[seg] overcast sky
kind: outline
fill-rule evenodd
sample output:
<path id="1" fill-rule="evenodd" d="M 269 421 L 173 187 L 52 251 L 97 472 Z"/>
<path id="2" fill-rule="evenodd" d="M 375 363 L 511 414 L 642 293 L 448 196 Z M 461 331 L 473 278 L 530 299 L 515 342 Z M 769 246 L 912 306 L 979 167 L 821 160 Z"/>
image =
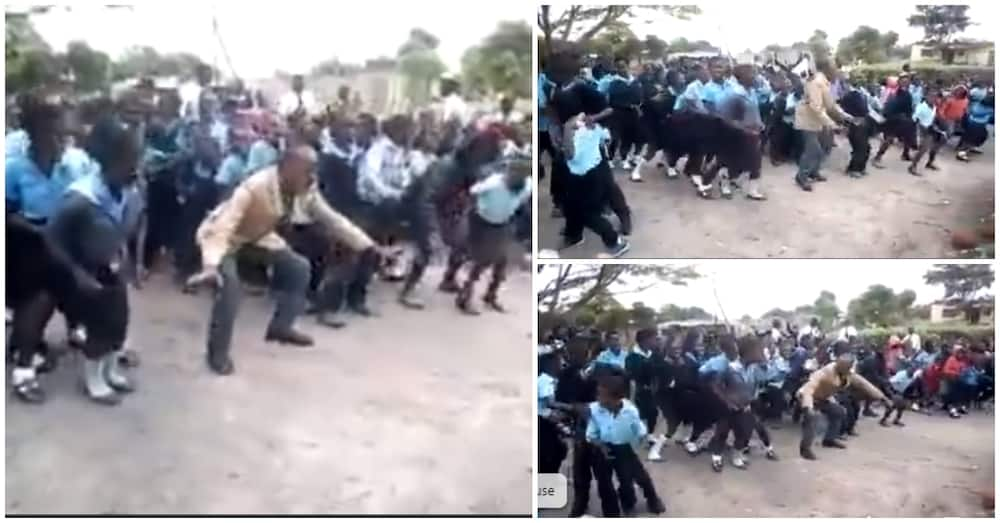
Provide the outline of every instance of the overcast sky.
<path id="1" fill-rule="evenodd" d="M 934 263 L 921 260 L 773 260 L 712 260 L 693 263 L 703 278 L 689 282 L 687 286 L 660 285 L 642 292 L 621 294 L 616 297 L 626 308 L 638 300 L 655 309 L 669 303 L 684 307 L 697 306 L 719 317 L 724 317 L 717 303 L 722 305 L 726 317 L 733 321 L 746 314 L 756 318 L 775 307 L 789 310 L 801 305 L 813 303 L 823 289 L 835 293 L 840 310 L 846 310 L 848 302 L 864 292 L 872 284 L 884 284 L 898 293 L 908 288 L 916 292 L 918 304 L 928 303 L 943 297 L 944 287 L 925 285 L 922 277 Z M 537 288 L 542 289 L 555 275 L 554 267 L 546 268 L 540 276 Z M 713 293 L 713 285 L 718 294 L 718 303 Z"/>
<path id="2" fill-rule="evenodd" d="M 478 44 L 503 20 L 524 20 L 534 25 L 532 4 L 523 2 L 480 2 L 449 6 L 423 2 L 337 1 L 328 2 L 295 0 L 252 2 L 200 2 L 170 1 L 132 1 L 133 9 L 109 9 L 77 1 L 71 10 L 57 9 L 47 14 L 32 16 L 33 25 L 54 48 L 63 49 L 71 40 L 82 40 L 116 58 L 130 45 L 149 45 L 161 52 L 187 51 L 197 54 L 210 63 L 216 60 L 223 71 L 229 73 L 212 30 L 212 13 L 216 15 L 223 38 L 237 72 L 245 78 L 266 77 L 279 68 L 289 72 L 306 72 L 315 64 L 333 57 L 355 63 L 381 56 L 394 56 L 412 28 L 421 26 L 441 39 L 439 54 L 451 71 L 459 71 L 461 57 L 467 48 Z M 9 8 L 31 3 L 7 2 Z"/>
<path id="3" fill-rule="evenodd" d="M 703 13 L 686 22 L 660 14 L 650 15 L 640 10 L 642 17 L 630 21 L 631 30 L 641 39 L 650 33 L 668 41 L 677 37 L 684 37 L 690 40 L 707 40 L 735 54 L 748 48 L 755 52 L 770 44 L 789 45 L 797 41 L 806 41 L 816 28 L 826 32 L 831 46 L 835 48 L 840 39 L 851 34 L 859 25 L 868 25 L 883 31 L 895 31 L 900 34 L 900 43 L 908 44 L 923 38 L 922 28 L 910 28 L 905 19 L 914 12 L 915 4 L 871 0 L 862 2 L 844 1 L 811 3 L 807 2 L 738 2 L 698 1 Z M 998 26 L 998 9 L 995 2 L 966 2 L 971 6 L 968 12 L 972 20 L 978 24 L 967 29 L 963 37 L 994 40 Z"/>

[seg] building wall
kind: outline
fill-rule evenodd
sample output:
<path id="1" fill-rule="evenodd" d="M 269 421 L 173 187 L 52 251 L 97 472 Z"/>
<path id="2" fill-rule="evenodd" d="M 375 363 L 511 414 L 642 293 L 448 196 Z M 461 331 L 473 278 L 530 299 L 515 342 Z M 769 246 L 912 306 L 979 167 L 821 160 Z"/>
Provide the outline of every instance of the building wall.
<path id="1" fill-rule="evenodd" d="M 995 57 L 994 47 L 981 47 L 983 48 L 955 51 L 954 56 L 953 64 L 959 65 L 990 66 L 994 64 Z M 910 62 L 931 61 L 942 62 L 942 56 L 940 51 L 917 44 L 911 45 Z"/>

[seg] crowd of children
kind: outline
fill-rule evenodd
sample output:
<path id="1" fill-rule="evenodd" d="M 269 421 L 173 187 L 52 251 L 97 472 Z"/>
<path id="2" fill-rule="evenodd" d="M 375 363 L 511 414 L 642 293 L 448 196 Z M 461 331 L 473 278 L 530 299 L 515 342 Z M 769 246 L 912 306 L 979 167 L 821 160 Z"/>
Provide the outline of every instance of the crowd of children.
<path id="1" fill-rule="evenodd" d="M 805 460 L 818 459 L 813 447 L 819 416 L 827 418 L 821 447 L 844 449 L 847 438 L 858 435 L 859 419 L 877 415 L 872 404 L 883 404 L 881 426 L 903 426 L 902 413 L 911 410 L 930 414 L 939 408 L 955 419 L 993 399 L 993 340 L 923 339 L 912 327 L 905 336 L 893 335 L 883 347 L 864 341 L 850 325 L 828 335 L 822 333 L 816 320 L 801 330 L 776 320 L 770 330 L 737 336 L 729 326 L 717 326 L 638 330 L 633 348 L 626 348 L 619 333 L 561 327 L 546 334 L 539 343 L 538 410 L 538 472 L 560 473 L 565 459 L 571 455 L 572 499 L 571 518 L 588 514 L 591 479 L 597 480 L 603 516 L 637 513 L 633 482 L 643 492 L 649 513 L 661 513 L 667 510 L 645 467 L 661 460 L 662 447 L 672 438 L 692 456 L 708 451 L 712 470 L 723 472 L 727 450 L 733 467 L 747 469 L 751 438 L 756 434 L 768 460 L 780 460 L 765 423 L 780 423 L 787 414 L 803 429 L 798 453 Z M 646 466 L 635 452 L 640 446 L 648 449 Z M 683 425 L 691 428 L 685 435 L 679 430 Z"/>
<path id="2" fill-rule="evenodd" d="M 838 134 L 845 134 L 852 153 L 844 172 L 854 179 L 868 175 L 867 165 L 883 168 L 882 158 L 893 144 L 899 142 L 910 174 L 921 175 L 920 167 L 935 171 L 938 149 L 957 136 L 956 159 L 967 162 L 987 140 L 994 116 L 994 88 L 991 79 L 967 79 L 950 86 L 940 79 L 921 79 L 904 65 L 902 72 L 873 86 L 859 75 L 848 79 L 831 60 L 816 59 L 810 67 L 787 66 L 773 60 L 768 64 L 735 64 L 722 57 L 661 62 L 632 63 L 626 58 L 586 58 L 576 46 L 563 42 L 542 62 L 538 79 L 539 149 L 551 158 L 550 187 L 554 217 L 565 217 L 563 249 L 582 243 L 584 226 L 598 234 L 613 257 L 626 253 L 632 225 L 629 206 L 612 173 L 616 166 L 631 172 L 630 179 L 638 183 L 649 166 L 665 170 L 668 179 L 678 176 L 678 160 L 687 157 L 682 169 L 701 197 L 711 198 L 717 185 L 720 196 L 730 199 L 737 188 L 754 201 L 767 199 L 760 183 L 763 156 L 768 156 L 773 166 L 788 161 L 798 164 L 795 182 L 805 191 L 813 191 L 815 183 L 827 180 L 821 171 Z M 882 138 L 872 159 L 870 140 L 878 135 Z M 619 218 L 617 230 L 609 223 L 607 209 Z M 539 173 L 546 175 L 539 157 Z"/>
<path id="3" fill-rule="evenodd" d="M 398 301 L 410 308 L 424 307 L 415 292 L 437 244 L 450 252 L 441 291 L 456 292 L 456 305 L 465 313 L 478 314 L 471 298 L 477 279 L 488 269 L 493 275 L 483 301 L 492 309 L 504 311 L 498 296 L 514 241 L 530 243 L 530 170 L 524 129 L 517 128 L 509 101 L 495 114 L 475 112 L 460 98 L 461 85 L 453 79 L 441 80 L 441 101 L 412 113 L 381 117 L 360 112 L 348 89 L 341 89 L 340 99 L 320 111 L 298 76 L 278 110 L 244 92 L 212 86 L 212 70 L 200 66 L 193 81 L 178 90 L 157 89 L 149 79 L 140 82 L 121 97 L 77 103 L 38 91 L 23 93 L 8 111 L 6 139 L 7 299 L 13 391 L 23 401 L 37 403 L 46 399 L 39 374 L 53 370 L 56 360 L 43 339 L 44 328 L 57 310 L 67 318 L 71 344 L 82 348 L 85 362 L 82 374 L 87 396 L 103 404 L 116 404 L 133 386 L 122 365 L 138 363 L 135 354 L 125 351 L 129 320 L 127 281 L 137 286 L 171 254 L 178 286 L 190 293 L 205 285 L 215 289 L 209 325 L 207 361 L 214 373 L 230 374 L 234 368 L 229 349 L 242 288 L 270 284 L 277 308 L 265 335 L 268 341 L 306 346 L 314 341 L 293 326 L 300 313 L 315 312 L 321 323 L 338 329 L 345 324 L 334 315 L 343 311 L 372 316 L 365 299 L 372 277 L 400 258 L 398 246 L 415 245 L 417 253 L 407 269 Z M 470 267 L 464 282 L 459 283 L 459 270 Z"/>

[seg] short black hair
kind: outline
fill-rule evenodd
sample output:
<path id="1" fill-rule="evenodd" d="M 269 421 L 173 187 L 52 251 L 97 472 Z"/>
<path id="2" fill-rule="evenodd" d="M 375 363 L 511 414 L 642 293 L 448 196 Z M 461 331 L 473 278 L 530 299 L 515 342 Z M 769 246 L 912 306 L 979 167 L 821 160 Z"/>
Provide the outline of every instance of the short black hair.
<path id="1" fill-rule="evenodd" d="M 645 341 L 651 338 L 655 338 L 657 335 L 656 329 L 646 328 L 638 331 L 635 336 L 635 340 L 638 345 Z"/>
<path id="2" fill-rule="evenodd" d="M 618 399 L 626 397 L 628 390 L 625 374 L 616 368 L 612 372 L 608 372 L 600 376 L 597 380 L 598 386 L 604 388 L 614 397 Z"/>
<path id="3" fill-rule="evenodd" d="M 105 169 L 112 164 L 119 155 L 134 143 L 134 137 L 126 124 L 116 116 L 105 116 L 95 124 L 86 140 L 85 149 L 89 156 Z"/>
<path id="4" fill-rule="evenodd" d="M 21 126 L 33 143 L 41 143 L 43 136 L 58 130 L 58 126 L 63 116 L 62 107 L 33 94 L 24 96 L 20 101 L 20 109 L 21 113 L 20 120 Z"/>

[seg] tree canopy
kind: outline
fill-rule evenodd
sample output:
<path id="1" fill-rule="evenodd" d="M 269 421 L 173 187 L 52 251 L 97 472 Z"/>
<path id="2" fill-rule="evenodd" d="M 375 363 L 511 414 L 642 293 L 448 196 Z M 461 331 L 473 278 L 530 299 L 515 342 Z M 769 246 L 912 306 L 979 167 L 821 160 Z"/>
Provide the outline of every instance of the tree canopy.
<path id="1" fill-rule="evenodd" d="M 870 26 L 864 25 L 859 27 L 850 35 L 840 40 L 838 44 L 836 55 L 839 60 L 844 63 L 852 63 L 858 61 L 865 63 L 880 63 L 889 59 L 891 53 L 899 38 L 898 34 L 892 31 L 884 33 Z"/>
<path id="2" fill-rule="evenodd" d="M 554 9 L 548 5 L 541 5 L 537 14 L 537 23 L 542 35 L 542 47 L 539 52 L 544 56 L 549 53 L 553 39 L 566 41 L 572 40 L 585 44 L 615 22 L 641 19 L 654 14 L 663 14 L 681 19 L 688 19 L 701 13 L 701 8 L 693 5 L 626 5 L 592 6 L 575 5 Z"/>
<path id="3" fill-rule="evenodd" d="M 945 292 L 944 298 L 964 302 L 971 300 L 979 291 L 990 288 L 994 281 L 994 271 L 990 265 L 974 265 L 940 264 L 935 266 L 924 275 L 925 282 L 932 285 L 943 285 Z"/>
<path id="4" fill-rule="evenodd" d="M 939 46 L 946 44 L 957 34 L 962 32 L 973 24 L 967 13 L 969 5 L 915 5 L 917 12 L 909 16 L 907 20 L 910 27 L 921 27 L 924 32 L 924 43 Z"/>
<path id="5" fill-rule="evenodd" d="M 497 28 L 478 45 L 467 50 L 462 59 L 462 76 L 465 84 L 480 91 L 489 92 L 509 93 L 519 97 L 529 97 L 531 89 L 532 51 L 531 45 L 532 37 L 532 29 L 527 23 L 520 21 L 503 21 L 498 24 Z"/>
<path id="6" fill-rule="evenodd" d="M 584 264 L 580 265 L 567 264 L 539 266 L 540 274 L 546 272 L 552 277 L 537 294 L 539 307 L 547 307 L 550 312 L 565 312 L 572 313 L 581 309 L 591 301 L 605 293 L 620 295 L 642 291 L 663 284 L 681 286 L 702 276 L 691 266 L 663 265 L 602 265 Z"/>
<path id="7" fill-rule="evenodd" d="M 910 310 L 916 298 L 915 292 L 911 290 L 905 290 L 897 294 L 890 288 L 884 285 L 877 284 L 869 287 L 863 294 L 852 300 L 848 305 L 847 315 L 850 321 L 858 327 L 873 326 L 887 327 L 899 324 L 911 316 Z"/>
<path id="8" fill-rule="evenodd" d="M 410 102 L 416 105 L 421 105 L 430 99 L 431 89 L 434 83 L 447 69 L 436 51 L 440 40 L 435 36 L 422 28 L 415 28 L 410 31 L 407 41 L 398 50 L 399 70 L 406 79 L 406 91 Z"/>

